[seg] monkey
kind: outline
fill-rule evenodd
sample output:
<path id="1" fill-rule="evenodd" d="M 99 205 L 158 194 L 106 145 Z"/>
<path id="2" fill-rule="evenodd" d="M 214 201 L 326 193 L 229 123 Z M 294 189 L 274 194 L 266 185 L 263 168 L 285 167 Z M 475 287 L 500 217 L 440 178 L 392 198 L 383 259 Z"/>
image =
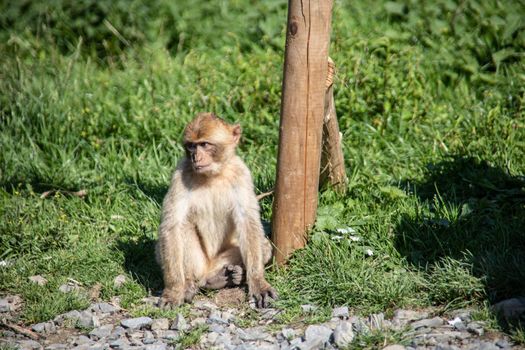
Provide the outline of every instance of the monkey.
<path id="1" fill-rule="evenodd" d="M 249 296 L 254 299 L 258 308 L 268 307 L 270 299 L 277 299 L 277 292 L 264 278 L 264 267 L 272 257 L 272 246 L 264 234 L 260 216 L 260 211 L 250 171 L 246 165 L 236 153 L 241 134 L 240 124 L 230 124 L 212 113 L 199 113 L 186 127 L 183 135 L 185 155 L 178 163 L 172 177 L 169 189 L 163 201 L 156 250 L 157 260 L 163 273 L 164 287 L 158 306 L 168 310 L 191 300 L 200 288 L 217 289 L 247 283 Z"/>

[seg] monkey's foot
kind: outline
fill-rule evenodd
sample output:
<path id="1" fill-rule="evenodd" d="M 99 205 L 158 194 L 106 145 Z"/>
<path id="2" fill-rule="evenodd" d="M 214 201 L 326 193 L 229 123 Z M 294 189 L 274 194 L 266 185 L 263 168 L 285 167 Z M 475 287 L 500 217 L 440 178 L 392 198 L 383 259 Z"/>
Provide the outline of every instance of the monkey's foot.
<path id="1" fill-rule="evenodd" d="M 227 265 L 226 269 L 229 275 L 231 282 L 232 285 L 233 283 L 233 286 L 237 286 L 241 284 L 243 282 L 244 276 L 244 271 L 241 265 Z"/>
<path id="2" fill-rule="evenodd" d="M 166 310 L 174 309 L 180 305 L 184 302 L 184 296 L 183 294 L 176 291 L 170 290 L 166 290 L 165 288 L 162 295 L 159 300 L 158 304 L 159 308 Z"/>
<path id="3" fill-rule="evenodd" d="M 255 299 L 256 305 L 259 308 L 266 308 L 269 306 L 270 298 L 274 300 L 278 300 L 278 295 L 276 291 L 269 283 L 264 280 L 251 286 L 249 291 L 250 295 Z"/>
<path id="4" fill-rule="evenodd" d="M 207 279 L 205 284 L 203 288 L 208 289 L 220 289 L 225 287 L 228 283 L 228 278 L 227 267 L 223 267 L 217 274 Z"/>
<path id="5" fill-rule="evenodd" d="M 190 284 L 187 284 L 184 295 L 184 300 L 185 302 L 190 303 L 193 299 L 193 298 L 198 291 L 198 289 L 194 282 Z"/>

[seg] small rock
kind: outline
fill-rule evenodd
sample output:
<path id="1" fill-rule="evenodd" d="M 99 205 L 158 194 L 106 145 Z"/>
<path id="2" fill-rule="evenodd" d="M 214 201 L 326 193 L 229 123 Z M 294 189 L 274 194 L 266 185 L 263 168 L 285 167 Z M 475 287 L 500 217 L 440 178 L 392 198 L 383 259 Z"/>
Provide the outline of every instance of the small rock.
<path id="1" fill-rule="evenodd" d="M 278 315 L 283 312 L 282 311 L 282 310 L 270 308 L 265 309 L 261 310 L 260 318 L 264 320 L 275 320 L 277 315 Z M 223 317 L 224 319 L 224 314 Z"/>
<path id="2" fill-rule="evenodd" d="M 14 311 L 11 304 L 8 300 L 7 298 L 4 298 L 0 299 L 0 312 L 9 312 Z"/>
<path id="3" fill-rule="evenodd" d="M 396 344 L 392 345 L 390 345 L 383 348 L 382 350 L 403 350 L 407 349 L 402 345 Z"/>
<path id="4" fill-rule="evenodd" d="M 123 327 L 119 326 L 116 326 L 108 337 L 109 340 L 114 340 L 118 339 L 123 336 L 126 332 L 126 331 Z"/>
<path id="5" fill-rule="evenodd" d="M 113 282 L 114 288 L 119 288 L 123 286 L 127 281 L 127 280 L 126 276 L 121 274 L 115 277 Z"/>
<path id="6" fill-rule="evenodd" d="M 97 316 L 93 315 L 91 312 L 87 311 L 82 311 L 79 318 L 77 322 L 80 327 L 87 328 L 92 328 L 100 326 L 100 322 Z"/>
<path id="7" fill-rule="evenodd" d="M 309 304 L 304 304 L 300 306 L 302 307 L 301 308 L 303 313 L 311 313 L 315 312 L 318 308 L 317 306 Z"/>
<path id="8" fill-rule="evenodd" d="M 215 344 L 219 336 L 219 333 L 213 332 L 212 332 L 207 335 L 207 342 L 211 344 Z"/>
<path id="9" fill-rule="evenodd" d="M 342 306 L 344 307 L 338 307 L 333 309 L 332 314 L 333 317 L 341 318 L 343 319 L 347 319 L 349 316 L 349 310 L 347 306 Z"/>
<path id="10" fill-rule="evenodd" d="M 214 310 L 214 311 L 211 312 L 208 318 L 208 319 L 207 323 L 215 323 L 224 324 L 228 324 L 228 322 L 226 320 L 222 319 L 219 312 Z"/>
<path id="11" fill-rule="evenodd" d="M 129 345 L 129 342 L 124 338 L 120 338 L 118 339 L 113 341 L 109 343 L 109 346 L 113 349 L 121 350 L 122 349 L 127 349 Z"/>
<path id="12" fill-rule="evenodd" d="M 478 322 L 472 322 L 468 324 L 467 328 L 468 332 L 478 336 L 483 336 L 484 334 L 484 329 L 482 324 Z"/>
<path id="13" fill-rule="evenodd" d="M 302 339 L 299 337 L 290 341 L 290 344 L 289 349 L 295 349 L 299 348 L 300 344 L 302 343 Z"/>
<path id="14" fill-rule="evenodd" d="M 223 311 L 221 314 L 221 318 L 228 322 L 232 322 L 235 321 L 235 316 L 233 312 L 233 310 L 226 310 L 228 311 Z M 266 309 L 266 310 L 265 314 L 270 312 L 273 310 L 271 309 Z M 261 316 L 264 318 L 262 314 Z"/>
<path id="15" fill-rule="evenodd" d="M 93 339 L 97 340 L 109 337 L 112 332 L 114 328 L 112 324 L 107 324 L 109 325 L 103 325 L 99 327 L 92 330 L 89 334 L 89 336 Z"/>
<path id="16" fill-rule="evenodd" d="M 285 339 L 289 340 L 293 339 L 296 335 L 296 331 L 294 329 L 290 328 L 283 328 L 281 331 L 281 333 L 284 338 Z"/>
<path id="17" fill-rule="evenodd" d="M 214 304 L 210 302 L 202 300 L 198 300 L 194 302 L 194 307 L 196 307 L 198 309 L 210 311 L 216 310 L 218 308 L 217 305 Z"/>
<path id="18" fill-rule="evenodd" d="M 409 310 L 399 309 L 394 312 L 394 316 L 392 322 L 393 326 L 398 330 L 403 328 L 410 322 L 417 321 L 428 317 L 428 312 Z"/>
<path id="19" fill-rule="evenodd" d="M 145 337 L 142 339 L 142 343 L 146 345 L 152 344 L 156 341 L 152 334 L 152 337 Z"/>
<path id="20" fill-rule="evenodd" d="M 46 285 L 48 281 L 43 276 L 39 275 L 33 275 L 35 276 L 31 276 L 28 278 L 30 282 L 32 282 L 40 286 Z"/>
<path id="21" fill-rule="evenodd" d="M 74 292 L 79 290 L 80 288 L 77 284 L 71 283 L 65 283 L 67 284 L 63 284 L 59 287 L 59 291 L 63 293 L 69 293 Z"/>
<path id="22" fill-rule="evenodd" d="M 153 344 L 147 345 L 142 349 L 146 350 L 164 350 L 168 349 L 167 344 L 163 343 L 156 343 L 158 344 Z"/>
<path id="23" fill-rule="evenodd" d="M 42 347 L 37 341 L 31 340 L 24 340 L 17 342 L 18 347 L 19 345 L 20 350 L 25 350 L 42 349 Z"/>
<path id="24" fill-rule="evenodd" d="M 58 343 L 54 344 L 46 345 L 45 350 L 64 350 L 68 348 L 69 347 L 65 344 L 61 344 Z"/>
<path id="25" fill-rule="evenodd" d="M 510 348 L 511 346 L 507 340 L 503 339 L 498 339 L 495 344 L 500 348 L 505 349 Z"/>
<path id="26" fill-rule="evenodd" d="M 1 333 L 5 339 L 14 338 L 18 335 L 14 332 L 7 330 L 3 329 Z M 2 344 L 0 341 L 0 345 Z"/>
<path id="27" fill-rule="evenodd" d="M 343 348 L 348 347 L 353 340 L 355 336 L 352 327 L 352 323 L 348 321 L 341 321 L 335 328 L 333 332 L 334 342 L 338 347 Z"/>
<path id="28" fill-rule="evenodd" d="M 77 345 L 82 345 L 89 344 L 93 341 L 90 338 L 84 335 L 80 335 L 79 337 L 74 340 L 73 344 L 79 346 Z"/>
<path id="29" fill-rule="evenodd" d="M 166 318 L 161 318 L 159 319 L 154 319 L 151 324 L 151 330 L 166 330 L 170 328 L 169 325 L 169 320 Z"/>
<path id="30" fill-rule="evenodd" d="M 154 321 L 149 317 L 137 317 L 139 318 L 126 319 L 121 321 L 121 325 L 125 328 L 134 329 L 140 329 L 147 326 L 152 325 L 150 324 Z"/>
<path id="31" fill-rule="evenodd" d="M 58 325 L 61 326 L 65 324 L 63 323 L 68 323 L 67 326 L 75 326 L 77 321 L 79 320 L 81 316 L 80 312 L 76 310 L 73 310 L 66 313 L 56 316 L 53 321 Z"/>
<path id="32" fill-rule="evenodd" d="M 435 317 L 431 319 L 425 319 L 418 321 L 415 322 L 411 324 L 412 329 L 416 330 L 420 328 L 425 327 L 431 328 L 436 327 L 443 325 L 443 321 L 444 320 L 439 317 Z"/>
<path id="33" fill-rule="evenodd" d="M 479 350 L 500 350 L 500 348 L 494 344 L 490 342 L 488 342 L 484 341 L 486 342 L 481 342 L 479 346 Z"/>
<path id="34" fill-rule="evenodd" d="M 105 314 L 112 314 L 118 311 L 120 309 L 119 308 L 113 305 L 108 303 L 103 302 L 101 303 L 96 303 L 91 305 L 89 309 L 94 312 L 98 314 L 100 313 Z"/>
<path id="35" fill-rule="evenodd" d="M 466 309 L 459 309 L 451 312 L 451 316 L 454 318 L 459 318 L 465 323 L 472 321 L 472 310 Z"/>
<path id="36" fill-rule="evenodd" d="M 142 340 L 144 337 L 144 332 L 140 330 L 137 330 L 133 331 L 129 330 L 127 333 L 128 340 L 134 345 L 140 345 L 142 344 Z"/>
<path id="37" fill-rule="evenodd" d="M 45 333 L 47 334 L 56 333 L 56 328 L 55 324 L 51 321 L 47 321 L 49 322 L 44 322 L 36 324 L 31 327 L 33 331 L 35 331 L 37 333 Z"/>
<path id="38" fill-rule="evenodd" d="M 265 332 L 263 328 L 261 327 L 254 327 L 252 328 L 242 329 L 238 328 L 237 330 L 237 334 L 241 340 L 246 341 L 251 341 L 264 340 L 268 338 L 269 338 L 269 334 Z"/>
<path id="39" fill-rule="evenodd" d="M 218 333 L 223 333 L 227 330 L 226 329 L 224 326 L 216 324 L 211 324 L 209 328 L 210 333 L 211 332 Z"/>
<path id="40" fill-rule="evenodd" d="M 457 346 L 445 344 L 437 344 L 435 348 L 435 350 L 460 350 Z"/>
<path id="41" fill-rule="evenodd" d="M 155 337 L 170 340 L 174 340 L 178 338 L 179 337 L 179 333 L 177 331 L 169 330 L 156 330 L 151 333 L 153 333 Z"/>
<path id="42" fill-rule="evenodd" d="M 305 333 L 305 340 L 308 344 L 308 348 L 312 348 L 310 346 L 316 347 L 317 346 L 322 348 L 323 344 L 329 342 L 330 339 L 333 333 L 331 329 L 325 326 L 315 325 L 311 325 L 306 328 Z"/>
<path id="43" fill-rule="evenodd" d="M 232 344 L 233 338 L 232 340 L 232 335 L 227 333 L 223 333 L 225 334 L 220 334 L 216 340 L 216 343 L 220 344 L 224 344 L 225 348 L 227 348 L 231 346 Z M 237 343 L 240 343 L 240 340 L 238 340 Z"/>
<path id="44" fill-rule="evenodd" d="M 197 317 L 199 318 L 192 319 L 190 323 L 192 327 L 195 327 L 199 325 L 206 324 L 206 319 L 201 317 Z"/>
<path id="45" fill-rule="evenodd" d="M 187 328 L 188 330 L 188 325 L 185 319 L 182 314 L 177 314 L 176 318 L 175 319 L 170 328 L 172 330 L 185 331 Z"/>

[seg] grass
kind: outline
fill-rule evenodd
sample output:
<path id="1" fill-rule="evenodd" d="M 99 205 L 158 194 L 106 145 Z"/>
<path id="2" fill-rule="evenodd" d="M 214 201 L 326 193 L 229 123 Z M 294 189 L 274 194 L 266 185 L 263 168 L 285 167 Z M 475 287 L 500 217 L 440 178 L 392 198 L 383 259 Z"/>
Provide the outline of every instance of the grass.
<path id="1" fill-rule="evenodd" d="M 277 150 L 286 2 L 274 0 L 255 5 L 243 0 L 207 2 L 157 0 L 149 3 L 138 1 L 85 1 L 75 5 L 60 1 L 20 5 L 0 3 L 0 203 L 0 259 L 9 265 L 0 269 L 0 293 L 21 295 L 26 302 L 20 319 L 30 324 L 88 304 L 86 294 L 63 295 L 56 289 L 70 277 L 82 283 L 86 290 L 100 282 L 103 300 L 119 294 L 125 307 L 140 314 L 154 312 L 139 309 L 140 298 L 163 287 L 153 254 L 161 202 L 174 166 L 183 152 L 179 142 L 183 127 L 197 112 L 212 111 L 243 126 L 243 140 L 239 152 L 252 170 L 258 193 L 273 187 Z M 337 64 L 336 103 L 349 178 L 348 190 L 343 196 L 328 189 L 320 194 L 318 218 L 307 248 L 296 253 L 287 268 L 269 270 L 269 277 L 280 291 L 284 322 L 299 318 L 301 305 L 307 302 L 319 305 L 323 316 L 332 305 L 347 305 L 360 313 L 387 311 L 400 307 L 436 306 L 449 309 L 467 306 L 478 307 L 525 293 L 525 177 L 525 4 L 513 1 L 438 1 L 428 4 L 413 0 L 399 2 L 378 0 L 370 3 L 335 2 L 330 55 Z M 42 274 L 50 283 L 41 287 L 30 284 L 28 276 Z M 263 219 L 271 219 L 271 197 L 261 201 Z M 120 288 L 113 287 L 113 278 L 125 273 L 130 281 Z M 50 197 L 40 198 L 47 190 L 60 190 Z M 84 199 L 69 193 L 86 189 Z"/>
<path id="2" fill-rule="evenodd" d="M 186 332 L 184 332 L 177 338 L 173 344 L 178 349 L 184 349 L 189 348 L 198 344 L 201 338 L 207 331 L 209 327 L 204 324 L 202 324 Z"/>

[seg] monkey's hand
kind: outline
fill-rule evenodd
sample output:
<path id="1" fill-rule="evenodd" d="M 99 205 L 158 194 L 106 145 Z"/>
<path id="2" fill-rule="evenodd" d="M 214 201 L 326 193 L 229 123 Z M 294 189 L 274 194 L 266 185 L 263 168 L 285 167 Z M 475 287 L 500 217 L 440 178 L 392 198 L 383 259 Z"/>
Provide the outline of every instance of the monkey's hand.
<path id="1" fill-rule="evenodd" d="M 158 306 L 162 309 L 167 310 L 174 309 L 179 306 L 183 303 L 185 298 L 184 293 L 182 293 L 172 289 L 165 289 L 160 299 L 159 298 Z"/>
<path id="2" fill-rule="evenodd" d="M 276 291 L 265 279 L 252 284 L 249 289 L 249 295 L 255 299 L 256 305 L 259 308 L 265 308 L 269 306 L 270 298 L 277 301 L 278 295 Z"/>
<path id="3" fill-rule="evenodd" d="M 244 271 L 241 265 L 228 265 L 226 268 L 231 278 L 231 282 L 233 286 L 237 286 L 241 284 L 243 281 L 245 276 L 244 275 Z"/>

